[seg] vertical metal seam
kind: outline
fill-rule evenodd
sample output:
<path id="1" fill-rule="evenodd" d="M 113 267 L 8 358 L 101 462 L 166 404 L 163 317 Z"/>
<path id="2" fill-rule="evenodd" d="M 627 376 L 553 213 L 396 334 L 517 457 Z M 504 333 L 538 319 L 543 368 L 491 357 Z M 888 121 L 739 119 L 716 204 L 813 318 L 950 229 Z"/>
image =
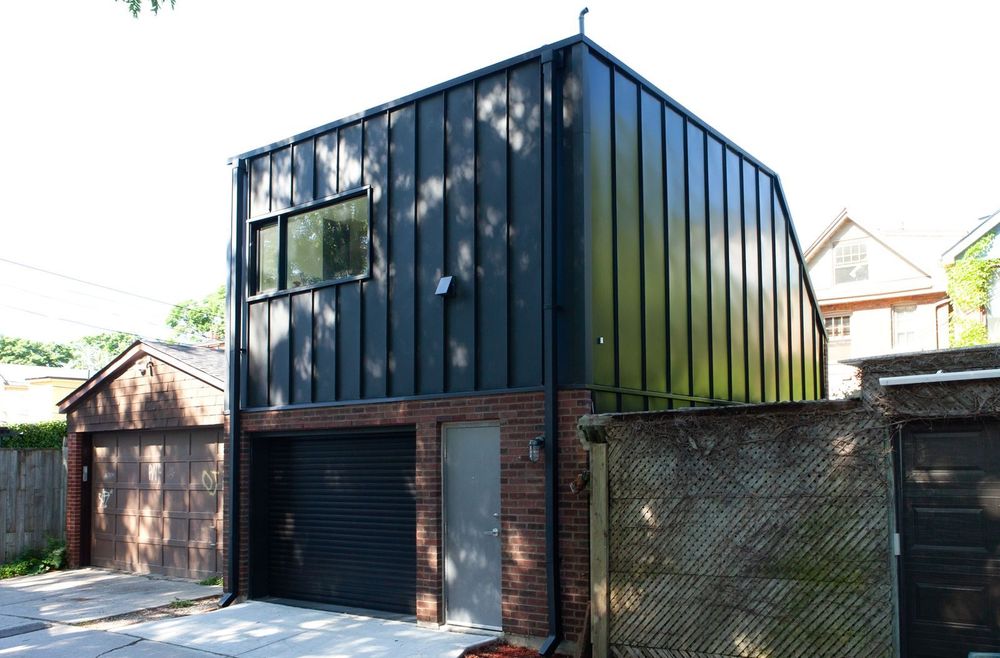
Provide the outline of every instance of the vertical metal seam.
<path id="1" fill-rule="evenodd" d="M 775 227 L 776 221 L 774 180 L 768 176 L 769 186 L 769 198 L 771 221 L 770 227 L 772 248 L 771 258 L 772 262 L 772 269 L 773 307 L 772 311 L 774 324 L 774 339 L 775 383 L 776 387 L 775 394 L 776 401 L 782 399 L 781 373 L 782 369 L 779 325 L 779 296 L 777 275 L 778 271 L 777 231 Z"/>
<path id="2" fill-rule="evenodd" d="M 316 402 L 316 382 L 317 378 L 316 367 L 317 354 L 316 345 L 316 333 L 315 326 L 318 315 L 316 311 L 316 291 L 309 291 L 310 305 L 310 378 L 309 401 Z"/>
<path id="3" fill-rule="evenodd" d="M 767 398 L 766 383 L 766 364 L 767 356 L 765 350 L 765 337 L 766 331 L 764 321 L 764 308 L 763 287 L 761 287 L 757 307 L 758 320 L 759 324 L 758 339 L 760 353 L 760 371 L 761 401 L 770 402 Z M 757 279 L 759 283 L 763 281 L 763 265 L 761 224 L 760 185 L 760 170 L 755 166 L 753 167 L 754 177 L 755 209 L 756 221 L 756 233 Z"/>
<path id="4" fill-rule="evenodd" d="M 342 321 L 341 306 L 341 290 L 342 286 L 333 286 L 334 310 L 333 317 L 334 331 L 333 335 L 334 351 L 332 384 L 333 386 L 333 400 L 339 401 L 342 388 L 340 377 L 341 350 L 337 344 L 341 335 L 341 325 Z"/>
<path id="5" fill-rule="evenodd" d="M 612 264 L 611 269 L 612 293 L 612 329 L 614 333 L 613 348 L 614 386 L 620 387 L 620 351 L 619 347 L 620 335 L 618 324 L 620 316 L 618 288 L 619 284 L 618 267 L 618 252 L 617 193 L 618 183 L 617 160 L 618 146 L 617 141 L 617 123 L 616 114 L 617 110 L 616 95 L 616 80 L 617 72 L 615 67 L 612 63 L 609 67 L 608 89 L 610 102 L 609 118 L 611 123 L 609 127 L 611 146 L 610 160 L 611 172 L 611 245 Z M 616 411 L 621 411 L 623 402 L 621 393 L 616 393 Z"/>
<path id="6" fill-rule="evenodd" d="M 385 350 L 385 380 L 384 384 L 385 394 L 389 396 L 393 395 L 392 384 L 392 371 L 390 364 L 393 351 L 391 314 L 393 291 L 392 268 L 388 267 L 391 256 L 392 228 L 392 211 L 395 204 L 394 197 L 392 193 L 393 147 L 392 131 L 393 121 L 393 111 L 386 111 L 386 187 L 384 191 L 385 215 L 385 242 L 383 249 L 385 260 L 384 274 L 385 280 L 385 333 L 386 337 Z"/>
<path id="7" fill-rule="evenodd" d="M 744 396 L 747 402 L 752 402 L 750 383 L 749 325 L 749 296 L 748 292 L 750 279 L 748 275 L 746 228 L 746 196 L 744 166 L 745 162 L 742 154 L 737 154 L 739 167 L 740 224 L 742 259 L 741 265 L 743 272 L 742 306 L 743 318 L 743 350 Z"/>
<path id="8" fill-rule="evenodd" d="M 473 344 L 472 354 L 473 372 L 472 382 L 474 390 L 478 390 L 482 387 L 481 364 L 481 341 L 479 336 L 480 326 L 479 318 L 481 302 L 479 292 L 479 267 L 481 260 L 478 236 L 480 221 L 480 209 L 479 170 L 480 164 L 479 141 L 479 119 L 478 115 L 479 99 L 479 79 L 472 80 L 472 114 L 473 196 L 472 231 L 471 230 L 472 246 L 471 252 L 473 257 L 472 280 L 473 301 L 472 308 L 473 330 L 472 334 Z"/>
<path id="9" fill-rule="evenodd" d="M 669 278 L 669 248 L 670 244 L 669 227 L 669 211 L 670 207 L 668 175 L 666 103 L 659 101 L 661 130 L 661 190 L 663 210 L 662 214 L 663 228 L 663 262 L 665 283 L 664 287 L 665 313 L 665 357 L 664 370 L 666 375 L 665 380 L 665 387 L 667 391 L 673 393 L 672 351 L 673 347 L 671 333 L 671 284 Z M 668 410 L 673 408 L 673 399 L 668 398 L 667 405 Z"/>
<path id="10" fill-rule="evenodd" d="M 420 288 L 420 223 L 419 203 L 421 195 L 420 146 L 420 129 L 421 103 L 414 101 L 412 105 L 413 109 L 413 147 L 412 151 L 413 165 L 413 178 L 412 221 L 413 232 L 412 249 L 412 288 L 413 320 L 411 327 L 413 346 L 409 353 L 412 360 L 411 383 L 411 395 L 420 394 L 420 359 L 418 355 L 418 328 L 422 323 L 420 299 L 418 292 Z"/>
<path id="11" fill-rule="evenodd" d="M 365 290 L 369 283 L 375 254 L 371 244 L 374 233 L 372 226 L 373 215 L 372 203 L 373 199 L 370 188 L 367 196 L 368 206 L 368 251 L 369 257 L 368 268 L 369 278 L 358 281 L 358 319 L 359 329 L 357 349 L 359 366 L 357 370 L 357 396 L 359 400 L 364 398 L 364 358 L 366 343 L 365 338 L 366 334 L 365 297 Z M 363 187 L 366 183 L 366 126 L 367 120 L 360 120 L 359 125 L 361 136 L 360 155 L 361 169 L 360 182 Z"/>
<path id="12" fill-rule="evenodd" d="M 310 139 L 312 146 L 312 169 L 313 173 L 312 180 L 312 184 L 310 192 L 310 196 L 312 200 L 316 200 L 317 194 L 318 178 L 317 173 L 318 169 L 316 159 L 317 161 L 317 139 L 315 136 Z"/>
<path id="13" fill-rule="evenodd" d="M 687 115 L 682 115 L 683 121 L 683 131 L 682 135 L 683 155 L 684 205 L 685 233 L 686 292 L 687 356 L 687 368 L 688 386 L 687 395 L 694 395 L 692 320 L 692 277 L 690 207 L 690 186 L 688 140 L 689 121 Z"/>
<path id="14" fill-rule="evenodd" d="M 510 268 L 511 234 L 511 192 L 512 194 L 510 145 L 511 123 L 510 100 L 511 68 L 509 67 L 504 71 L 505 85 L 505 120 L 504 169 L 505 173 L 504 208 L 504 247 L 505 321 L 504 342 L 505 346 L 504 387 L 508 387 L 511 380 L 512 363 L 511 336 L 511 311 L 512 273 Z"/>
<path id="15" fill-rule="evenodd" d="M 805 321 L 804 295 L 803 290 L 804 286 L 803 279 L 805 275 L 803 265 L 799 258 L 798 254 L 796 254 L 796 265 L 798 270 L 799 284 L 799 329 L 801 381 L 802 383 L 802 399 L 807 399 L 806 386 L 807 388 L 806 373 L 806 359 L 804 321 Z"/>
<path id="16" fill-rule="evenodd" d="M 721 144 L 722 150 L 722 182 L 724 249 L 724 277 L 726 282 L 725 295 L 726 318 L 727 396 L 727 400 L 733 400 L 733 355 L 732 332 L 732 278 L 730 263 L 730 233 L 728 173 L 728 161 L 729 149 L 725 144 Z"/>
<path id="17" fill-rule="evenodd" d="M 448 275 L 448 241 L 449 237 L 448 194 L 450 177 L 449 172 L 448 146 L 449 142 L 448 129 L 449 125 L 448 102 L 449 95 L 447 91 L 441 91 L 442 101 L 442 188 L 441 211 L 442 222 L 441 231 L 442 246 L 441 257 L 441 270 L 444 275 Z M 441 349 L 441 392 L 449 392 L 449 370 L 447 366 L 449 353 L 449 306 L 446 298 L 441 298 L 441 320 L 442 324 Z M 442 469 L 444 464 L 442 455 Z"/>
<path id="18" fill-rule="evenodd" d="M 645 251 L 645 237 L 644 224 L 645 220 L 644 173 L 643 120 L 642 85 L 636 84 L 637 129 L 636 138 L 637 143 L 638 203 L 639 272 L 640 344 L 640 362 L 641 384 L 643 391 L 648 390 L 647 373 L 647 329 Z M 648 396 L 643 396 L 643 410 L 649 410 L 650 400 Z"/>
<path id="19" fill-rule="evenodd" d="M 713 311 L 712 262 L 711 238 L 713 229 L 710 219 L 710 195 L 708 157 L 708 135 L 706 131 L 702 131 L 703 163 L 704 213 L 705 257 L 706 295 L 707 327 L 706 331 L 708 350 L 707 357 L 709 381 L 709 398 L 715 398 L 714 369 L 715 371 L 714 354 Z"/>

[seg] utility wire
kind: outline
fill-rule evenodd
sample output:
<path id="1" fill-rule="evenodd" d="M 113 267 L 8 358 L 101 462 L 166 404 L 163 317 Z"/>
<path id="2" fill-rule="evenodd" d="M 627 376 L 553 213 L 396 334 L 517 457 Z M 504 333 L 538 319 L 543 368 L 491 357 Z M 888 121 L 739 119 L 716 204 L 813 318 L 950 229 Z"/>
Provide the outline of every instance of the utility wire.
<path id="1" fill-rule="evenodd" d="M 62 304 L 72 305 L 83 308 L 88 308 L 93 309 L 74 299 L 54 296 L 13 285 L 8 283 L 0 282 L 0 286 L 6 287 L 26 293 L 36 297 L 53 300 Z M 126 317 L 119 313 L 112 310 L 108 314 L 124 320 L 134 319 L 142 324 L 162 329 L 161 324 L 148 320 L 144 320 Z M 81 292 L 74 294 L 78 294 L 114 303 L 113 300 Z"/>
<path id="2" fill-rule="evenodd" d="M 67 318 L 64 318 L 7 304 L 0 303 L 0 307 L 4 307 L 53 320 L 71 323 L 98 329 L 104 331 L 120 333 L 138 337 L 142 336 L 134 332 L 126 331 L 93 324 Z"/>
<path id="3" fill-rule="evenodd" d="M 27 264 L 0 257 L 0 262 L 5 262 L 17 266 L 73 281 L 101 288 L 122 294 L 164 305 L 176 308 L 191 310 L 190 306 L 168 302 L 137 293 L 135 293 L 78 278 Z"/>

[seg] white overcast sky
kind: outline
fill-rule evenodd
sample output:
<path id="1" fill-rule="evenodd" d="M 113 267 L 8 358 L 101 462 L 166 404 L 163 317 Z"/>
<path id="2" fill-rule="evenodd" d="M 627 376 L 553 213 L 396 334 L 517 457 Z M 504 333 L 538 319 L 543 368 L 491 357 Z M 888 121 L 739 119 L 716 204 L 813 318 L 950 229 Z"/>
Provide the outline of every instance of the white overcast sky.
<path id="1" fill-rule="evenodd" d="M 803 247 L 846 206 L 857 219 L 877 227 L 930 226 L 970 229 L 978 218 L 1000 208 L 1000 3 L 995 0 L 945 2 L 849 0 L 835 2 L 592 0 L 429 1 L 177 0 L 176 9 L 132 19 L 123 3 L 106 0 L 0 3 L 0 260 L 0 334 L 63 341 L 108 327 L 157 337 L 169 306 L 85 285 L 6 262 L 13 261 L 168 302 L 203 296 L 225 280 L 230 214 L 229 157 L 574 34 L 580 9 L 588 4 L 587 35 L 780 174 Z"/>

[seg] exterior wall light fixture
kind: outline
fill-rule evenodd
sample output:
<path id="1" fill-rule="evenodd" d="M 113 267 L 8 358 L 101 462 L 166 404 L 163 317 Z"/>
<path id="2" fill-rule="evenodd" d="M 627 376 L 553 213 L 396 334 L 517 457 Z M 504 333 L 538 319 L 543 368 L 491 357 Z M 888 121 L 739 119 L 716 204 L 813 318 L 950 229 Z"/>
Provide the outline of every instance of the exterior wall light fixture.
<path id="1" fill-rule="evenodd" d="M 528 441 L 528 459 L 533 463 L 537 463 L 540 458 L 540 450 L 544 447 L 545 441 L 544 437 L 538 436 Z"/>

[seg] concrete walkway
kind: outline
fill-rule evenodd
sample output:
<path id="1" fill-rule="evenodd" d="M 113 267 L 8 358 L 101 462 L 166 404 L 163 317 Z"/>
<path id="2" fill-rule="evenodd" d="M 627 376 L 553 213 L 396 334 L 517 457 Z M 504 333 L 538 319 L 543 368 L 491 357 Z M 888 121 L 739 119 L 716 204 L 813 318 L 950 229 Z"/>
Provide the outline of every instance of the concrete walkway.
<path id="1" fill-rule="evenodd" d="M 117 658 L 133 656 L 189 658 L 211 656 L 369 658 L 457 658 L 466 648 L 491 640 L 490 636 L 422 628 L 412 623 L 251 601 L 207 613 L 135 624 L 108 631 L 89 630 L 72 624 L 168 604 L 175 599 L 192 599 L 219 594 L 221 588 L 201 586 L 190 582 L 147 577 L 95 569 L 83 569 L 0 581 L 0 656 L 44 655 L 56 658 Z"/>

